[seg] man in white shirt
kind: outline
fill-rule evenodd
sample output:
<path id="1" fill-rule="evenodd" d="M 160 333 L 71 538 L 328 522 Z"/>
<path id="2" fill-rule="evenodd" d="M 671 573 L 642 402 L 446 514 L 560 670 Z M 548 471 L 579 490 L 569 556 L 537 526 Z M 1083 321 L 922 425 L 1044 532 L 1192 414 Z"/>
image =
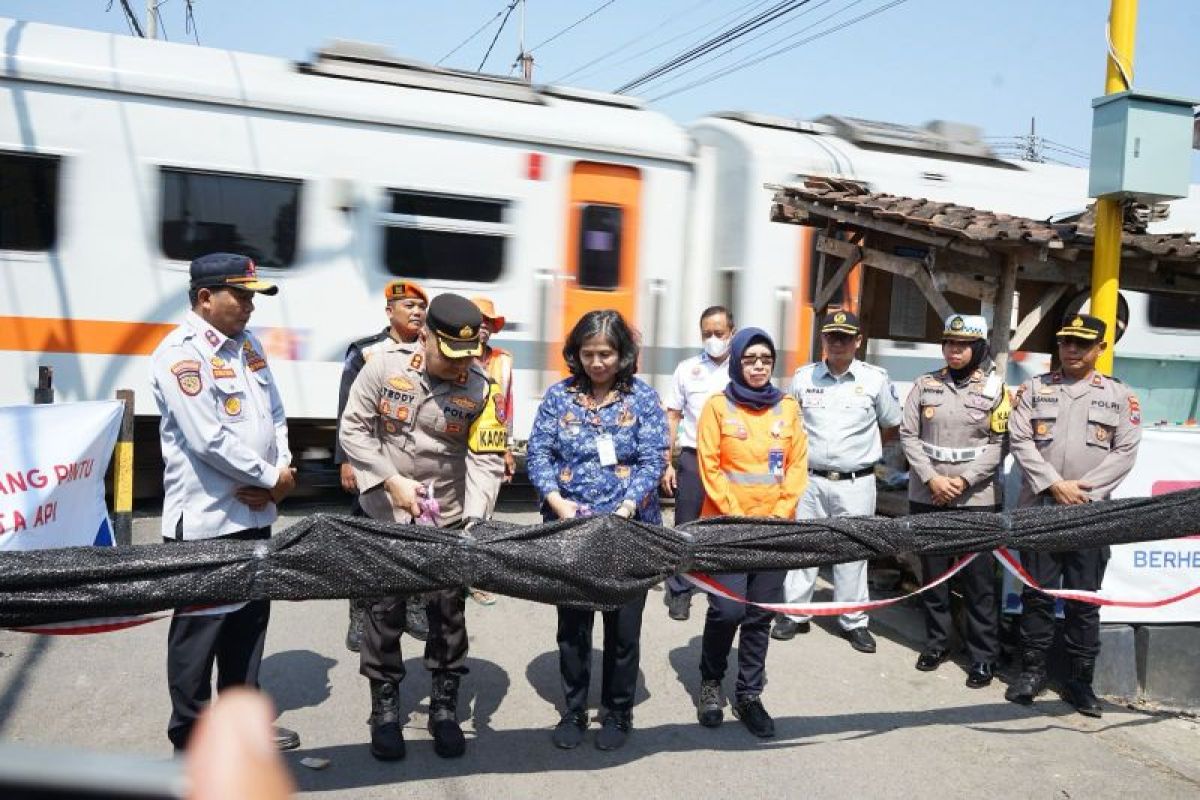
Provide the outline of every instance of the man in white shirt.
<path id="1" fill-rule="evenodd" d="M 700 318 L 700 330 L 704 352 L 681 362 L 675 370 L 665 402 L 669 433 L 669 451 L 673 453 L 676 445 L 680 446 L 678 472 L 671 464 L 670 458 L 660 483 L 664 492 L 675 496 L 675 525 L 698 519 L 704 499 L 704 492 L 699 475 L 696 452 L 696 434 L 698 417 L 709 397 L 724 390 L 728 382 L 728 362 L 729 344 L 735 328 L 731 312 L 723 306 L 712 306 L 703 311 Z M 673 577 L 667 580 L 665 598 L 671 620 L 688 620 L 692 587 L 683 578 Z"/>

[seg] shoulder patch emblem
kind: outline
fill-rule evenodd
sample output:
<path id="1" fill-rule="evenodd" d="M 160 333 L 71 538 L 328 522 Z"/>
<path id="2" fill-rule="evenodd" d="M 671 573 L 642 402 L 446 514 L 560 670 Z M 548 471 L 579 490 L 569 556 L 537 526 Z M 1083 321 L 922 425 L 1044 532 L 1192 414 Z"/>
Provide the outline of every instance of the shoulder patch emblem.
<path id="1" fill-rule="evenodd" d="M 243 342 L 243 348 L 246 366 L 253 372 L 259 371 L 267 366 L 265 359 L 254 349 L 248 340 Z"/>
<path id="2" fill-rule="evenodd" d="M 182 360 L 171 366 L 170 370 L 175 376 L 180 389 L 186 396 L 195 396 L 199 394 L 203 385 L 200 370 L 201 365 L 199 361 L 191 360 Z"/>
<path id="3" fill-rule="evenodd" d="M 1141 419 L 1141 415 L 1140 402 L 1136 395 L 1131 394 L 1128 399 L 1129 415 L 1129 420 L 1132 425 L 1140 425 Z"/>
<path id="4" fill-rule="evenodd" d="M 206 329 L 204 334 L 206 340 L 210 346 L 215 348 L 220 345 L 220 340 L 216 332 L 210 329 Z"/>

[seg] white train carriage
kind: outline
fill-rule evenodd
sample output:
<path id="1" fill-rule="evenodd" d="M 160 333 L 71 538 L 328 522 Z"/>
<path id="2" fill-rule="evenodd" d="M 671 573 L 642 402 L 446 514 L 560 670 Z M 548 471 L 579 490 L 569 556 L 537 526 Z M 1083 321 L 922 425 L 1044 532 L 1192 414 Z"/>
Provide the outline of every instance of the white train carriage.
<path id="1" fill-rule="evenodd" d="M 109 398 L 118 387 L 136 389 L 138 415 L 156 414 L 147 383 L 147 355 L 186 310 L 187 261 L 203 251 L 234 250 L 254 255 L 264 275 L 282 284 L 279 296 L 259 301 L 253 324 L 265 343 L 293 425 L 334 419 L 341 360 L 348 342 L 384 327 L 382 286 L 394 276 L 412 277 L 432 290 L 489 295 L 510 322 L 497 341 L 516 353 L 517 436 L 523 438 L 544 383 L 558 373 L 552 351 L 579 314 L 592 307 L 618 307 L 644 332 L 650 363 L 659 351 L 678 347 L 680 307 L 706 290 L 702 281 L 683 287 L 684 235 L 692 167 L 689 139 L 672 121 L 625 98 L 526 86 L 518 82 L 437 70 L 398 61 L 363 45 L 339 45 L 305 66 L 252 55 L 6 20 L 0 26 L 7 51 L 0 68 L 0 166 L 0 370 L 9 377 L 0 389 L 0 403 L 29 402 L 38 364 L 52 365 L 59 399 Z"/>

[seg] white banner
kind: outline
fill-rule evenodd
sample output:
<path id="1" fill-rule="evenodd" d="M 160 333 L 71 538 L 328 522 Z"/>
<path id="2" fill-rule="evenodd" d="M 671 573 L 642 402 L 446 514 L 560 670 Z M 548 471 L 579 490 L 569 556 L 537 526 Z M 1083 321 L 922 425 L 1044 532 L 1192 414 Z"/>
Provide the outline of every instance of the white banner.
<path id="1" fill-rule="evenodd" d="M 74 403 L 0 407 L 0 551 L 27 550 L 113 544 L 112 528 L 104 498 L 104 477 L 118 434 L 124 405 L 118 400 Z"/>
<path id="2" fill-rule="evenodd" d="M 1200 520 L 1195 520 L 1195 529 L 1178 531 L 1181 538 L 1114 546 L 1102 589 L 1107 596 L 1133 599 L 1169 597 L 1200 585 Z M 1153 496 L 1200 486 L 1200 429 L 1171 426 L 1145 429 L 1134 469 L 1114 493 L 1114 497 Z M 1131 622 L 1144 623 L 1200 621 L 1200 595 L 1158 608 L 1101 607 L 1101 619 L 1105 622 Z"/>

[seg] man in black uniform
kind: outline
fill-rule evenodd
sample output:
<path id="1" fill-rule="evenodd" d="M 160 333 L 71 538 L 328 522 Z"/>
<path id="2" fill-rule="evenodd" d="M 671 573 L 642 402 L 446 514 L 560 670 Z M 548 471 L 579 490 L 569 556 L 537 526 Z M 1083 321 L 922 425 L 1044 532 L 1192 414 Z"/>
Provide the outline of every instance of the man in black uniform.
<path id="1" fill-rule="evenodd" d="M 388 326 L 377 333 L 354 342 L 347 348 L 339 389 L 338 414 L 339 423 L 352 385 L 368 359 L 379 352 L 403 344 L 419 344 L 429 298 L 421 286 L 411 281 L 397 280 L 388 283 L 384 290 L 386 302 L 385 309 L 389 322 Z M 346 638 L 346 648 L 352 652 L 359 652 L 363 630 L 365 609 L 371 604 L 369 599 L 351 599 L 349 605 L 350 618 Z M 358 491 L 353 471 L 342 448 L 339 435 L 335 441 L 334 460 L 339 465 L 341 485 L 345 491 L 356 496 L 351 506 L 351 515 L 358 516 L 363 514 L 357 498 Z M 419 640 L 425 640 L 428 632 L 427 620 L 423 604 L 409 603 L 404 627 L 410 635 Z"/>

